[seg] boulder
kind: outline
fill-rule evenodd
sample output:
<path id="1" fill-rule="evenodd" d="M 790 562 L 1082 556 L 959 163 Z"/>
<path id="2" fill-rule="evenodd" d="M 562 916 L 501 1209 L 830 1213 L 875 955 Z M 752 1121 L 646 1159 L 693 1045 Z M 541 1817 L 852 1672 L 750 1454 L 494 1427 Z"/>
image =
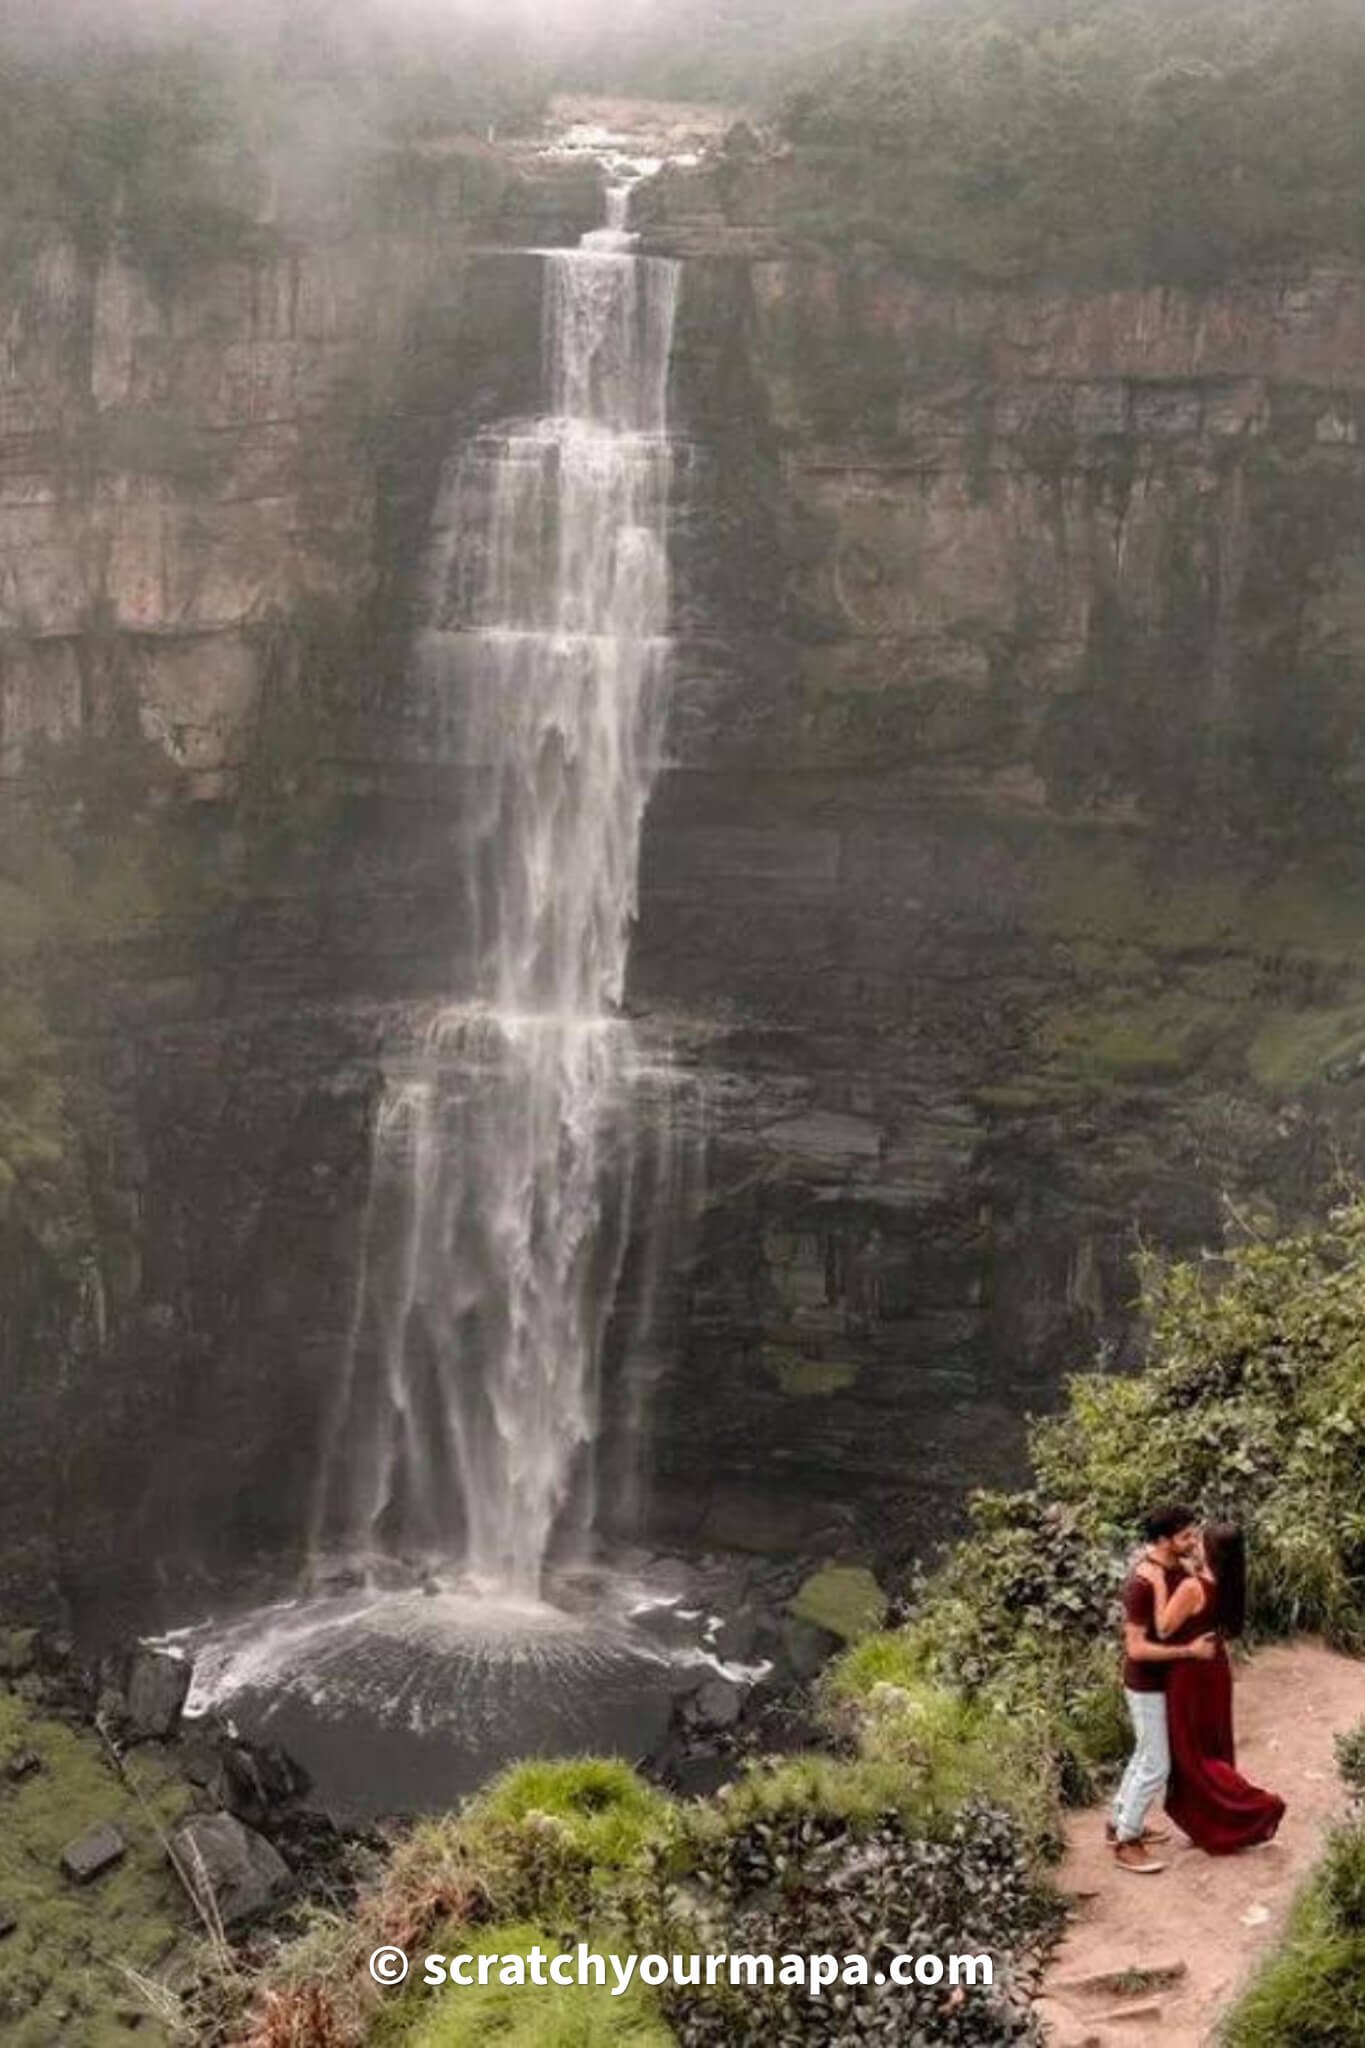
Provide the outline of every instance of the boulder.
<path id="1" fill-rule="evenodd" d="M 759 1628 L 759 1616 L 751 1609 L 743 1608 L 725 1618 L 716 1635 L 713 1646 L 717 1656 L 727 1663 L 747 1663 L 752 1661 L 758 1646 Z"/>
<path id="2" fill-rule="evenodd" d="M 176 1733 L 191 1681 L 192 1667 L 189 1661 L 160 1650 L 140 1648 L 134 1656 L 127 1687 L 127 1719 L 130 1735 L 135 1739 L 168 1739 Z"/>
<path id="3" fill-rule="evenodd" d="M 126 1850 L 124 1838 L 117 1827 L 110 1823 L 101 1823 L 67 1843 L 61 1853 L 60 1864 L 64 1874 L 75 1883 L 86 1884 L 97 1878 L 122 1860 Z"/>
<path id="4" fill-rule="evenodd" d="M 807 1680 L 814 1677 L 844 1646 L 839 1637 L 820 1627 L 794 1616 L 788 1616 L 781 1626 L 781 1642 L 783 1662 L 797 1680 Z"/>
<path id="5" fill-rule="evenodd" d="M 269 1907 L 292 1884 L 289 1869 L 270 1842 L 227 1812 L 195 1816 L 176 1829 L 169 1840 L 174 1864 L 210 1918 L 219 1917 L 225 1927 L 253 1919 Z"/>
<path id="6" fill-rule="evenodd" d="M 692 1702 L 692 1710 L 696 1719 L 711 1728 L 730 1728 L 738 1722 L 742 1709 L 743 1699 L 740 1689 L 728 1680 L 717 1676 L 702 1686 Z"/>

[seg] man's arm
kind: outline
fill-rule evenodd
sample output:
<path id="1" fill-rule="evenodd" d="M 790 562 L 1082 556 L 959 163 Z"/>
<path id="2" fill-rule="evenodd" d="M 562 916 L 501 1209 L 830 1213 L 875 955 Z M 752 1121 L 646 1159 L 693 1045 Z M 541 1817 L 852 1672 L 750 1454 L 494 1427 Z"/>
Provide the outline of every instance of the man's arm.
<path id="1" fill-rule="evenodd" d="M 1155 1663 L 1210 1658 L 1217 1653 L 1217 1637 L 1208 1633 L 1187 1644 L 1158 1643 L 1148 1638 L 1141 1624 L 1127 1621 L 1124 1631 L 1125 1652 L 1133 1661 Z"/>

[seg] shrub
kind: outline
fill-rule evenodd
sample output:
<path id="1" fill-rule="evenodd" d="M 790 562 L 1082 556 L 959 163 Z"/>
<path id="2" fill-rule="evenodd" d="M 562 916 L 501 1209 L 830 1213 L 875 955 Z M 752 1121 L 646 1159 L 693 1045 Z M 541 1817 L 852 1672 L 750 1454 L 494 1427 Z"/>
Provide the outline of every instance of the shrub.
<path id="1" fill-rule="evenodd" d="M 1337 1737 L 1335 1746 L 1339 1772 L 1355 1805 L 1365 1804 L 1365 1720 L 1347 1733 Z"/>
<path id="2" fill-rule="evenodd" d="M 1248 1533 L 1253 1621 L 1266 1631 L 1312 1627 L 1348 1651 L 1365 1647 L 1365 1203 L 1355 1196 L 1316 1231 L 1236 1250 L 1218 1264 L 1144 1262 L 1144 1303 L 1151 1327 L 1151 1364 L 1138 1379 L 1087 1376 L 1072 1382 L 1066 1412 L 1034 1431 L 1033 1458 L 1044 1490 L 1117 1540 L 1131 1531 L 1143 1506 L 1154 1498 L 1178 1496 L 1242 1523 Z"/>
<path id="3" fill-rule="evenodd" d="M 1059 1925 L 1058 1902 L 1039 1880 L 1015 1818 L 980 1804 L 965 1808 L 937 1833 L 912 1833 L 895 1813 L 886 1813 L 869 1829 L 858 1829 L 830 1814 L 792 1813 L 777 1821 L 756 1821 L 716 1841 L 697 1862 L 693 1888 L 674 1894 L 663 1921 L 647 1921 L 632 1930 L 640 1946 L 671 1952 L 718 1950 L 749 1955 L 825 1954 L 866 1958 L 869 1982 L 818 2000 L 793 1986 L 669 1986 L 660 1995 L 665 2014 L 683 2044 L 875 2042 L 995 2043 L 1039 2038 L 1017 2002 L 1031 1986 Z M 994 1990 L 977 1989 L 953 2005 L 942 1987 L 895 1987 L 875 1981 L 894 1955 L 951 1952 L 991 1955 L 996 1974 Z"/>

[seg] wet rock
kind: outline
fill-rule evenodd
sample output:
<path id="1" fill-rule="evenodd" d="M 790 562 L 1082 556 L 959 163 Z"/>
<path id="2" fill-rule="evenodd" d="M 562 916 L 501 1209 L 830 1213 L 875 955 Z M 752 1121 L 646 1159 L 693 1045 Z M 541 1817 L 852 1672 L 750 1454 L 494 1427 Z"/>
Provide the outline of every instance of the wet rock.
<path id="1" fill-rule="evenodd" d="M 693 1717 L 711 1728 L 723 1729 L 733 1727 L 739 1720 L 743 1703 L 743 1695 L 738 1687 L 726 1679 L 715 1677 L 702 1686 L 690 1704 Z"/>
<path id="2" fill-rule="evenodd" d="M 751 1610 L 742 1610 L 725 1618 L 716 1634 L 713 1645 L 716 1655 L 727 1663 L 749 1663 L 753 1660 L 758 1647 L 760 1623 L 759 1616 Z"/>
<path id="3" fill-rule="evenodd" d="M 65 1674 L 69 1672 L 75 1660 L 75 1644 L 70 1634 L 64 1631 L 40 1632 L 34 1643 L 34 1661 L 39 1669 L 48 1674 Z"/>
<path id="4" fill-rule="evenodd" d="M 90 1883 L 121 1861 L 126 1851 L 126 1844 L 120 1830 L 111 1823 L 101 1823 L 68 1843 L 61 1853 L 60 1864 L 64 1874 L 77 1884 Z"/>
<path id="5" fill-rule="evenodd" d="M 129 1732 L 134 1739 L 168 1739 L 176 1733 L 192 1677 L 192 1666 L 187 1660 L 159 1650 L 139 1649 L 134 1658 L 127 1687 L 127 1716 Z"/>
<path id="6" fill-rule="evenodd" d="M 269 1841 L 227 1812 L 195 1817 L 176 1829 L 169 1840 L 172 1859 L 209 1919 L 220 1918 L 224 1926 L 234 1926 L 258 1916 L 289 1889 L 292 1879 L 287 1865 Z"/>
<path id="7" fill-rule="evenodd" d="M 843 1647 L 840 1638 L 814 1624 L 791 1615 L 782 1622 L 780 1634 L 783 1662 L 795 1678 L 802 1680 L 813 1678 Z"/>
<path id="8" fill-rule="evenodd" d="M 703 1752 L 693 1755 L 683 1755 L 670 1760 L 664 1773 L 668 1785 L 679 1798 L 696 1799 L 709 1797 L 736 1776 L 736 1765 L 733 1756 Z"/>
<path id="9" fill-rule="evenodd" d="M 213 1795 L 235 1817 L 253 1827 L 268 1825 L 277 1814 L 307 1793 L 310 1782 L 306 1772 L 280 1746 L 235 1742 L 223 1749 Z"/>

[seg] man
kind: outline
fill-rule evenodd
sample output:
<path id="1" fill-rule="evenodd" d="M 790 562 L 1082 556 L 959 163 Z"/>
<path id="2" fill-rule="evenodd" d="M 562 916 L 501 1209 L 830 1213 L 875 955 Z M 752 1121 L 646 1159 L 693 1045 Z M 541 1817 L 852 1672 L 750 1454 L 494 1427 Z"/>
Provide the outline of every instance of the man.
<path id="1" fill-rule="evenodd" d="M 1198 1541 L 1198 1519 L 1193 1510 L 1177 1502 L 1152 1509 L 1142 1523 L 1145 1547 L 1123 1586 L 1124 1650 L 1123 1685 L 1136 1743 L 1114 1800 L 1108 1833 L 1119 1866 L 1134 1874 L 1159 1874 L 1167 1865 L 1151 1853 L 1151 1845 L 1168 1839 L 1168 1830 L 1146 1826 L 1147 1811 L 1164 1795 L 1170 1771 L 1165 1692 L 1166 1666 L 1179 1659 L 1213 1657 L 1217 1639 L 1210 1633 L 1187 1645 L 1160 1642 L 1155 1627 L 1155 1587 L 1139 1573 L 1139 1564 L 1152 1563 L 1166 1574 L 1168 1589 L 1173 1592 L 1183 1576 L 1182 1562 Z"/>

